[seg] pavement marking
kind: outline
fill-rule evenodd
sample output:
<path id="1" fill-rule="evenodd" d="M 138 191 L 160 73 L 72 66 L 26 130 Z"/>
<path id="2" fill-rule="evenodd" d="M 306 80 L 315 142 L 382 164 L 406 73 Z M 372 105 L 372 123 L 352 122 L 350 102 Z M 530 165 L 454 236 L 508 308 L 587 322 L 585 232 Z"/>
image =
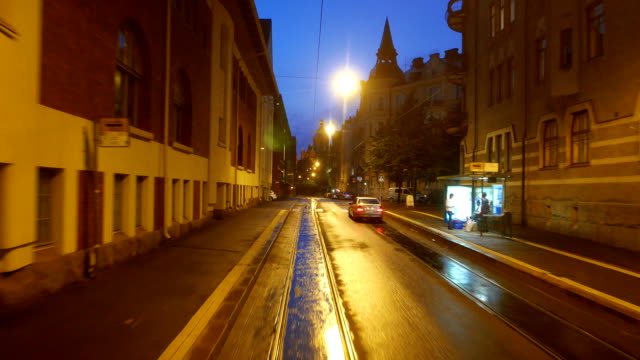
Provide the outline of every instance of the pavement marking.
<path id="1" fill-rule="evenodd" d="M 535 243 L 522 239 L 515 237 L 510 237 L 510 239 L 521 243 L 539 248 L 572 258 L 595 265 L 622 273 L 633 277 L 640 278 L 640 273 L 635 272 L 618 266 L 609 264 L 604 262 L 585 257 L 571 253 Z M 413 212 L 429 216 L 438 219 L 443 219 L 443 217 L 439 217 L 425 212 L 413 211 Z"/>
<path id="2" fill-rule="evenodd" d="M 286 216 L 287 210 L 280 210 L 265 230 L 258 238 L 241 259 L 237 265 L 232 269 L 214 291 L 192 317 L 187 324 L 160 356 L 158 360 L 179 359 L 183 359 L 187 357 L 193 345 L 205 328 L 209 321 L 214 315 L 229 292 L 241 277 L 249 266 L 252 260 L 259 254 L 265 243 L 271 236 L 279 223 L 283 221 Z"/>
<path id="3" fill-rule="evenodd" d="M 519 260 L 500 253 L 493 250 L 463 239 L 451 234 L 425 225 L 417 221 L 398 214 L 393 212 L 387 211 L 388 214 L 396 217 L 437 234 L 450 241 L 454 242 L 478 252 L 484 253 L 488 256 L 494 259 L 551 283 L 562 288 L 576 293 L 580 295 L 603 305 L 609 307 L 634 318 L 640 321 L 640 306 L 631 303 L 584 285 L 567 278 L 554 275 L 550 272 L 531 265 Z"/>

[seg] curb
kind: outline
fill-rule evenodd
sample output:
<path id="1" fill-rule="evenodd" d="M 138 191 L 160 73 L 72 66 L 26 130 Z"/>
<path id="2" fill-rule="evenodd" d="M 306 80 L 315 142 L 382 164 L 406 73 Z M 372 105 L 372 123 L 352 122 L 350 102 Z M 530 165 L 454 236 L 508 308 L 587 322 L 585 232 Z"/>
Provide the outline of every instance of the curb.
<path id="1" fill-rule="evenodd" d="M 420 222 L 390 211 L 385 213 L 435 234 L 447 240 L 474 251 L 516 269 L 524 272 L 560 288 L 568 291 L 638 320 L 640 320 L 640 306 L 628 302 L 581 284 L 568 278 L 557 276 L 548 271 L 539 268 L 526 263 L 522 261 L 468 241 L 451 234 L 428 226 Z"/>

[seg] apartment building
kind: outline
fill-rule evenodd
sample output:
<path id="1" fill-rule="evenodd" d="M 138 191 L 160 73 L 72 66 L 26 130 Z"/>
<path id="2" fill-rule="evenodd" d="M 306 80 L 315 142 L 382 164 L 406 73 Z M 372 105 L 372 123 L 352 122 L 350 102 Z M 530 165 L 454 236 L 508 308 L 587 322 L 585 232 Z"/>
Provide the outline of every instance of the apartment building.
<path id="1" fill-rule="evenodd" d="M 572 1 L 482 0 L 474 1 L 452 0 L 448 3 L 447 18 L 450 28 L 463 34 L 464 67 L 450 72 L 450 76 L 464 83 L 466 119 L 461 127 L 466 133 L 461 142 L 463 174 L 469 174 L 469 162 L 498 163 L 500 175 L 505 177 L 504 208 L 513 213 L 515 221 L 529 226 L 572 235 L 628 249 L 640 250 L 640 232 L 637 225 L 640 214 L 640 196 L 637 191 L 640 178 L 639 92 L 637 79 L 640 72 L 640 63 L 635 59 L 640 50 L 634 24 L 640 19 L 640 3 L 633 0 L 584 0 Z"/>
<path id="2" fill-rule="evenodd" d="M 3 79 L 0 91 L 0 272 L 13 274 L 3 282 L 20 277 L 20 269 L 45 268 L 48 276 L 61 279 L 56 288 L 77 278 L 85 271 L 109 265 L 158 245 L 163 239 L 176 238 L 214 216 L 255 204 L 267 196 L 271 187 L 271 171 L 274 98 L 278 95 L 270 54 L 270 40 L 266 38 L 253 1 L 197 0 L 137 1 L 3 0 L 0 6 L 0 75 Z"/>
<path id="3" fill-rule="evenodd" d="M 458 121 L 452 115 L 461 113 L 462 86 L 453 82 L 447 77 L 447 69 L 462 61 L 457 49 L 446 50 L 444 58 L 437 53 L 431 55 L 427 61 L 423 58 L 414 58 L 411 67 L 403 72 L 396 62 L 397 52 L 394 46 L 388 19 L 385 24 L 379 49 L 376 54 L 377 59 L 376 64 L 370 73 L 368 80 L 361 82 L 361 95 L 360 104 L 355 116 L 348 119 L 343 126 L 342 133 L 343 150 L 340 178 L 341 187 L 355 192 L 357 177 L 361 177 L 361 191 L 378 194 L 381 188 L 385 190 L 392 185 L 387 176 L 384 182 L 379 182 L 376 174 L 369 174 L 365 168 L 367 157 L 367 147 L 382 125 L 394 121 L 399 121 L 410 112 L 417 113 L 423 118 L 425 123 L 443 121 L 449 122 Z M 426 191 L 427 182 L 422 179 L 417 187 Z"/>

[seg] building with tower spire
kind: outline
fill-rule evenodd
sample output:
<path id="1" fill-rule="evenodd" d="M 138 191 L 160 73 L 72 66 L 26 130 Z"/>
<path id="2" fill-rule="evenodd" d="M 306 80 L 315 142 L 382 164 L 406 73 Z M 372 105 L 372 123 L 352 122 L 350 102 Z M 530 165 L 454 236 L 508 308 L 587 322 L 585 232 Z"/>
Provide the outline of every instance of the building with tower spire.
<path id="1" fill-rule="evenodd" d="M 447 50 L 443 59 L 439 54 L 432 54 L 426 63 L 422 57 L 414 59 L 410 68 L 405 72 L 398 66 L 396 58 L 398 54 L 394 46 L 388 17 L 385 22 L 380 45 L 376 54 L 376 64 L 370 71 L 368 79 L 361 82 L 361 96 L 359 108 L 354 116 L 343 124 L 340 179 L 340 187 L 344 189 L 348 188 L 355 193 L 364 193 L 379 194 L 378 187 L 389 188 L 388 178 L 383 184 L 377 183 L 377 174 L 368 174 L 365 168 L 367 157 L 367 148 L 371 145 L 371 141 L 383 124 L 405 116 L 409 110 L 423 117 L 425 122 L 435 118 L 445 121 L 450 112 L 459 111 L 462 98 L 460 87 L 447 81 L 444 71 L 450 62 L 459 61 L 460 54 L 457 49 Z M 360 175 L 363 182 L 357 190 L 354 181 Z"/>

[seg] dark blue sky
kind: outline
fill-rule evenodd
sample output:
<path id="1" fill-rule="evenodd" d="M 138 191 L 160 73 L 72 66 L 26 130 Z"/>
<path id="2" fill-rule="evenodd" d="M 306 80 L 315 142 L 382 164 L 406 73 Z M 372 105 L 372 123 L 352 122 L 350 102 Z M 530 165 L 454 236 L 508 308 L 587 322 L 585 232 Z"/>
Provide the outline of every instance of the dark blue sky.
<path id="1" fill-rule="evenodd" d="M 376 61 L 376 53 L 380 43 L 385 20 L 388 16 L 394 44 L 398 54 L 397 61 L 403 71 L 409 67 L 413 58 L 420 57 L 427 59 L 430 54 L 461 46 L 461 36 L 447 27 L 445 15 L 448 0 L 394 0 L 390 1 L 368 0 L 325 0 L 324 5 L 320 46 L 320 56 L 314 116 L 314 96 L 321 0 L 255 0 L 259 17 L 273 19 L 273 54 L 274 70 L 280 91 L 283 97 L 293 135 L 297 137 L 298 152 L 312 142 L 312 137 L 319 125 L 320 120 L 331 120 L 338 125 L 342 124 L 342 98 L 335 94 L 330 81 L 334 74 L 343 69 L 347 63 L 360 79 L 366 80 Z M 348 102 L 349 114 L 353 114 L 359 103 L 359 97 L 356 93 Z"/>

